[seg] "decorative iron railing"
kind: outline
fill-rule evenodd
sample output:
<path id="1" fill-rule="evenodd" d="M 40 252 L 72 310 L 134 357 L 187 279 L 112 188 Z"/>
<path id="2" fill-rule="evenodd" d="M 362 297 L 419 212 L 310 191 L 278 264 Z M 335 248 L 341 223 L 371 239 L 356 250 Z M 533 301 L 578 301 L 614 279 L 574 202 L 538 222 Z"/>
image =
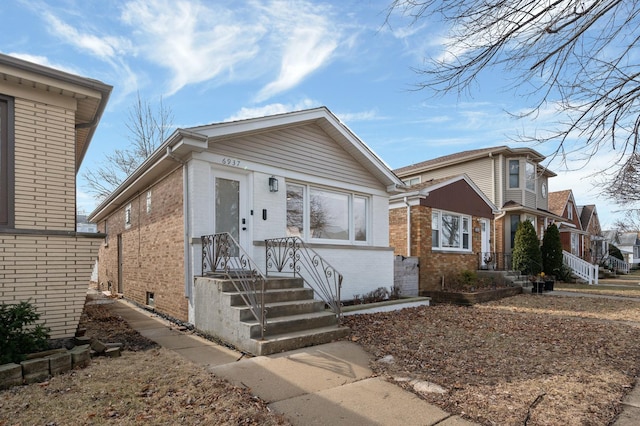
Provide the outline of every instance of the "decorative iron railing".
<path id="1" fill-rule="evenodd" d="M 510 253 L 492 252 L 478 252 L 478 269 L 485 270 L 490 270 L 507 271 L 512 269 L 512 256 Z"/>
<path id="2" fill-rule="evenodd" d="M 266 250 L 266 274 L 275 273 L 288 274 L 301 277 L 304 281 L 314 292 L 334 312 L 339 323 L 341 322 L 342 313 L 340 297 L 343 276 L 315 251 L 306 245 L 304 241 L 297 237 L 285 237 L 265 240 Z"/>
<path id="3" fill-rule="evenodd" d="M 581 259 L 581 258 L 563 250 L 563 263 L 570 268 L 575 275 L 584 280 L 590 285 L 593 284 L 598 284 L 598 265 L 594 265 Z"/>
<path id="4" fill-rule="evenodd" d="M 202 236 L 202 276 L 218 276 L 231 281 L 244 302 L 261 327 L 261 338 L 264 339 L 267 323 L 266 312 L 264 300 L 266 278 L 257 265 L 228 232 L 219 234 Z"/>
<path id="5" fill-rule="evenodd" d="M 603 263 L 605 267 L 606 267 L 615 273 L 620 273 L 629 274 L 629 265 L 628 263 L 617 258 L 609 255 L 603 259 Z"/>

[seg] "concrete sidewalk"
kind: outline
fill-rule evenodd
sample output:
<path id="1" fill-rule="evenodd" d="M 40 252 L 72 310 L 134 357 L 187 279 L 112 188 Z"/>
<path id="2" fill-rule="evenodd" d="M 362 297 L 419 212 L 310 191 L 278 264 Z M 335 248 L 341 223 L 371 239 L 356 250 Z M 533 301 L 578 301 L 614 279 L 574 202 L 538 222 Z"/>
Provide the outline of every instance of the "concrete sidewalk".
<path id="1" fill-rule="evenodd" d="M 240 386 L 249 388 L 252 393 L 268 403 L 270 408 L 284 414 L 295 425 L 421 425 L 462 426 L 474 424 L 444 411 L 396 385 L 374 375 L 368 366 L 370 361 L 369 355 L 353 342 L 341 341 L 269 356 L 252 357 L 248 358 L 240 353 L 189 333 L 173 330 L 169 322 L 124 300 L 104 301 L 106 306 L 129 323 L 131 327 L 163 347 L 174 351 L 193 363 L 206 367 L 216 375 Z"/>

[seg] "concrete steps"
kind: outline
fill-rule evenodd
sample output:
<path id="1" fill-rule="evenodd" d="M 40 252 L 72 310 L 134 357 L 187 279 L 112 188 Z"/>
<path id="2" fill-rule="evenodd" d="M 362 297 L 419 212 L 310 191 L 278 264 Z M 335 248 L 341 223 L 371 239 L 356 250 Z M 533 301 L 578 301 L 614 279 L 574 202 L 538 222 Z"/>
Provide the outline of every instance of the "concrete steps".
<path id="1" fill-rule="evenodd" d="M 268 279 L 265 283 L 265 292 L 264 297 L 267 321 L 264 339 L 262 339 L 261 326 L 243 300 L 247 293 L 237 290 L 233 282 L 219 278 L 203 277 L 196 279 L 196 300 L 203 304 L 196 307 L 196 328 L 227 341 L 240 349 L 255 355 L 267 355 L 277 352 L 326 343 L 345 336 L 350 332 L 347 327 L 339 327 L 336 315 L 331 311 L 326 309 L 323 301 L 315 300 L 313 290 L 305 288 L 301 278 L 280 278 Z M 262 283 L 255 282 L 256 288 L 262 288 Z"/>

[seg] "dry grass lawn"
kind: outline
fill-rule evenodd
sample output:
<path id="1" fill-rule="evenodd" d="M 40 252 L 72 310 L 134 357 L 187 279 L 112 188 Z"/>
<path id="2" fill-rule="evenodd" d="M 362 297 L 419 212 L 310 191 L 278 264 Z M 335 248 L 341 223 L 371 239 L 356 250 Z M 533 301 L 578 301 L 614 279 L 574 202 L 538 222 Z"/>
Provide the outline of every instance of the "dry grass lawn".
<path id="1" fill-rule="evenodd" d="M 140 424 L 165 425 L 175 424 L 194 425 L 275 425 L 290 424 L 282 416 L 269 411 L 264 402 L 252 396 L 247 390 L 236 387 L 214 376 L 205 369 L 187 361 L 171 351 L 159 347 L 133 330 L 121 319 L 113 316 L 102 306 L 86 306 L 82 324 L 87 326 L 87 334 L 109 341 L 123 342 L 127 348 L 136 350 L 125 350 L 120 358 L 94 358 L 87 368 L 75 370 L 52 378 L 47 382 L 16 387 L 0 392 L 0 425 L 99 425 L 103 424 L 126 425 Z"/>
<path id="2" fill-rule="evenodd" d="M 462 415 L 475 422 L 486 425 L 607 425 L 613 422 L 621 410 L 620 402 L 633 386 L 640 367 L 640 302 L 632 299 L 624 300 L 527 294 L 472 307 L 440 306 L 405 309 L 401 311 L 347 317 L 344 322 L 353 329 L 351 337 L 374 356 L 373 369 L 449 412 Z M 121 341 L 126 349 L 120 359 L 95 358 L 89 367 L 51 378 L 48 382 L 17 387 L 0 392 L 0 425 L 167 424 L 239 424 L 260 425 L 289 424 L 283 417 L 268 410 L 264 402 L 250 395 L 247 390 L 235 387 L 144 338 L 102 306 L 87 306 L 82 321 L 88 335 L 107 341 Z M 591 287 L 585 290 L 635 296 L 635 287 Z M 446 390 L 444 394 L 419 392 L 412 379 L 437 384 Z M 575 284 L 573 291 L 582 290 Z"/>
<path id="3" fill-rule="evenodd" d="M 397 312 L 348 317 L 345 323 L 353 329 L 352 339 L 364 346 L 378 361 L 374 363 L 374 371 L 412 389 L 410 378 L 437 384 L 446 390 L 445 394 L 423 393 L 422 397 L 448 411 L 485 425 L 609 425 L 621 411 L 620 402 L 633 386 L 640 366 L 640 302 L 580 297 L 574 298 L 527 294 L 472 307 L 440 306 L 407 309 Z"/>

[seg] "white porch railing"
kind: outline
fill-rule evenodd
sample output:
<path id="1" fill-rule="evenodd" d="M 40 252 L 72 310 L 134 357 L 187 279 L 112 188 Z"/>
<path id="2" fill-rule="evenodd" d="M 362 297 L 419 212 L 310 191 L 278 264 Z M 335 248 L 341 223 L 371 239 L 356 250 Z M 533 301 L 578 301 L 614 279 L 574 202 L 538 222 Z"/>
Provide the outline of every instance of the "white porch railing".
<path id="1" fill-rule="evenodd" d="M 581 258 L 563 250 L 563 263 L 569 267 L 575 275 L 584 280 L 590 285 L 594 284 L 598 284 L 598 265 L 594 265 L 581 259 Z"/>
<path id="2" fill-rule="evenodd" d="M 614 273 L 620 273 L 629 274 L 629 264 L 626 262 L 614 257 L 609 255 L 606 259 L 604 263 L 608 266 L 610 270 L 614 271 Z"/>

